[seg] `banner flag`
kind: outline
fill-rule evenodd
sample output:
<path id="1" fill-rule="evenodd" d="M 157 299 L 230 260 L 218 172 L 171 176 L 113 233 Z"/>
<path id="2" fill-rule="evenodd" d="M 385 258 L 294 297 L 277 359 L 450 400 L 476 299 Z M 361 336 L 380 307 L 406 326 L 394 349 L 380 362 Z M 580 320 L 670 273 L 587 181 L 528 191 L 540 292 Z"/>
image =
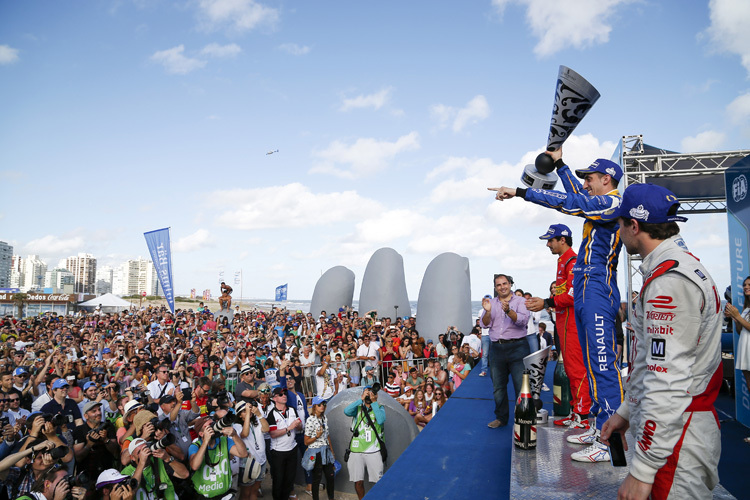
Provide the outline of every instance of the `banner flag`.
<path id="1" fill-rule="evenodd" d="M 192 287 L 190 297 L 191 299 L 195 299 L 196 297 L 196 289 Z"/>
<path id="2" fill-rule="evenodd" d="M 175 312 L 172 269 L 171 257 L 170 234 L 169 228 L 162 229 L 143 233 L 160 283 L 171 312 Z"/>
<path id="3" fill-rule="evenodd" d="M 276 287 L 275 292 L 275 301 L 277 302 L 286 301 L 287 299 L 287 294 L 288 284 L 285 284 L 280 286 Z"/>

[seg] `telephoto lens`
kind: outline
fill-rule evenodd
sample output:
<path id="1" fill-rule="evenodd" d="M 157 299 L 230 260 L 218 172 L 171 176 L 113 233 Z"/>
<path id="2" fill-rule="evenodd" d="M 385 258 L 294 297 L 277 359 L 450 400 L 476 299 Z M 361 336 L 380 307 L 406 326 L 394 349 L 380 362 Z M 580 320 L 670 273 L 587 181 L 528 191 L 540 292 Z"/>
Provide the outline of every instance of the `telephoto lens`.
<path id="1" fill-rule="evenodd" d="M 233 413 L 227 413 L 226 415 L 217 421 L 213 424 L 213 428 L 214 432 L 218 434 L 224 429 L 230 426 L 235 423 L 236 417 Z"/>
<path id="2" fill-rule="evenodd" d="M 50 455 L 53 460 L 57 460 L 61 459 L 68 454 L 69 448 L 66 446 L 60 446 L 53 449 L 49 452 Z"/>
<path id="3" fill-rule="evenodd" d="M 173 444 L 174 444 L 175 440 L 174 436 L 170 434 L 167 435 L 150 445 L 151 451 L 157 451 L 165 448 Z"/>

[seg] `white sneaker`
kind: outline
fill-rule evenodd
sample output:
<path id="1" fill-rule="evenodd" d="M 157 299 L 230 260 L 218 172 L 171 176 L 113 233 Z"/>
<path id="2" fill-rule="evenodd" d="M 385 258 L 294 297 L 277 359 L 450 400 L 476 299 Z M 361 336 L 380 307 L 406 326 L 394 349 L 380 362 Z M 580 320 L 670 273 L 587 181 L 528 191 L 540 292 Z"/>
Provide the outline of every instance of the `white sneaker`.
<path id="1" fill-rule="evenodd" d="M 583 433 L 567 436 L 567 442 L 574 444 L 585 445 L 590 445 L 597 439 L 598 435 L 596 428 L 593 426 Z"/>
<path id="2" fill-rule="evenodd" d="M 610 461 L 610 455 L 608 447 L 602 443 L 601 443 L 597 437 L 590 446 L 581 451 L 572 454 L 571 459 L 575 461 L 584 462 L 601 462 Z"/>
<path id="3" fill-rule="evenodd" d="M 548 386 L 547 387 L 546 383 L 543 383 L 542 390 L 542 391 L 549 392 L 550 390 Z"/>

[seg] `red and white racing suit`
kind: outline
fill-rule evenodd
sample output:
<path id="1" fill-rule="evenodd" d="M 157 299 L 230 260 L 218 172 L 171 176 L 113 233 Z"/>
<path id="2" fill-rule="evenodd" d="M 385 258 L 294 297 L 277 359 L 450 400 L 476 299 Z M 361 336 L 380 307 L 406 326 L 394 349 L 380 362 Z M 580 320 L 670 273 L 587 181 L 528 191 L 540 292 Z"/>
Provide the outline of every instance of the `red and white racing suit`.
<path id="1" fill-rule="evenodd" d="M 571 403 L 574 412 L 580 415 L 588 415 L 591 405 L 589 385 L 580 342 L 577 331 L 574 312 L 573 273 L 577 254 L 570 247 L 566 252 L 558 257 L 555 291 L 553 298 L 556 314 L 556 323 L 565 370 L 569 378 L 572 398 Z"/>
<path id="2" fill-rule="evenodd" d="M 630 474 L 640 481 L 653 484 L 652 499 L 711 498 L 711 491 L 718 482 L 718 464 L 721 448 L 719 423 L 713 404 L 718 394 L 722 379 L 720 344 L 722 317 L 720 299 L 714 282 L 698 259 L 688 252 L 679 234 L 664 241 L 643 260 L 640 269 L 644 277 L 644 283 L 636 304 L 633 326 L 635 331 L 631 345 L 633 362 L 626 384 L 626 398 L 617 413 L 630 422 L 630 428 L 636 440 Z"/>

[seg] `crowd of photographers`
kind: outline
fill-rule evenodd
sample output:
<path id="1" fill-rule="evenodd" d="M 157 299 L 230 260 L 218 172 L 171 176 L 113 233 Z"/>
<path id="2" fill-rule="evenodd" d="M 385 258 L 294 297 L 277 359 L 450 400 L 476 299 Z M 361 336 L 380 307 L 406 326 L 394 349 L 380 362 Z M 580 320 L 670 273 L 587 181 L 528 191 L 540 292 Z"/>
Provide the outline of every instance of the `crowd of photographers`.
<path id="1" fill-rule="evenodd" d="M 450 328 L 436 346 L 417 335 L 414 318 L 378 319 L 375 311 L 362 315 L 349 309 L 318 317 L 277 309 L 213 315 L 203 304 L 195 310 L 178 310 L 174 316 L 164 308 L 145 308 L 139 311 L 79 313 L 68 317 L 49 314 L 19 321 L 11 317 L 2 318 L 0 373 L 0 499 L 181 499 L 258 498 L 268 464 L 273 477 L 273 499 L 293 498 L 294 477 L 300 467 L 306 470 L 308 492 L 317 500 L 321 481 L 328 484 L 328 496 L 333 499 L 333 456 L 325 415 L 327 401 L 345 387 L 367 386 L 359 405 L 368 411 L 358 413 L 356 404 L 346 411 L 362 425 L 376 431 L 366 444 L 355 435 L 356 445 L 379 451 L 385 412 L 376 402 L 378 387 L 397 399 L 424 427 L 480 357 L 475 340 Z M 372 482 L 379 474 L 365 463 Z"/>

